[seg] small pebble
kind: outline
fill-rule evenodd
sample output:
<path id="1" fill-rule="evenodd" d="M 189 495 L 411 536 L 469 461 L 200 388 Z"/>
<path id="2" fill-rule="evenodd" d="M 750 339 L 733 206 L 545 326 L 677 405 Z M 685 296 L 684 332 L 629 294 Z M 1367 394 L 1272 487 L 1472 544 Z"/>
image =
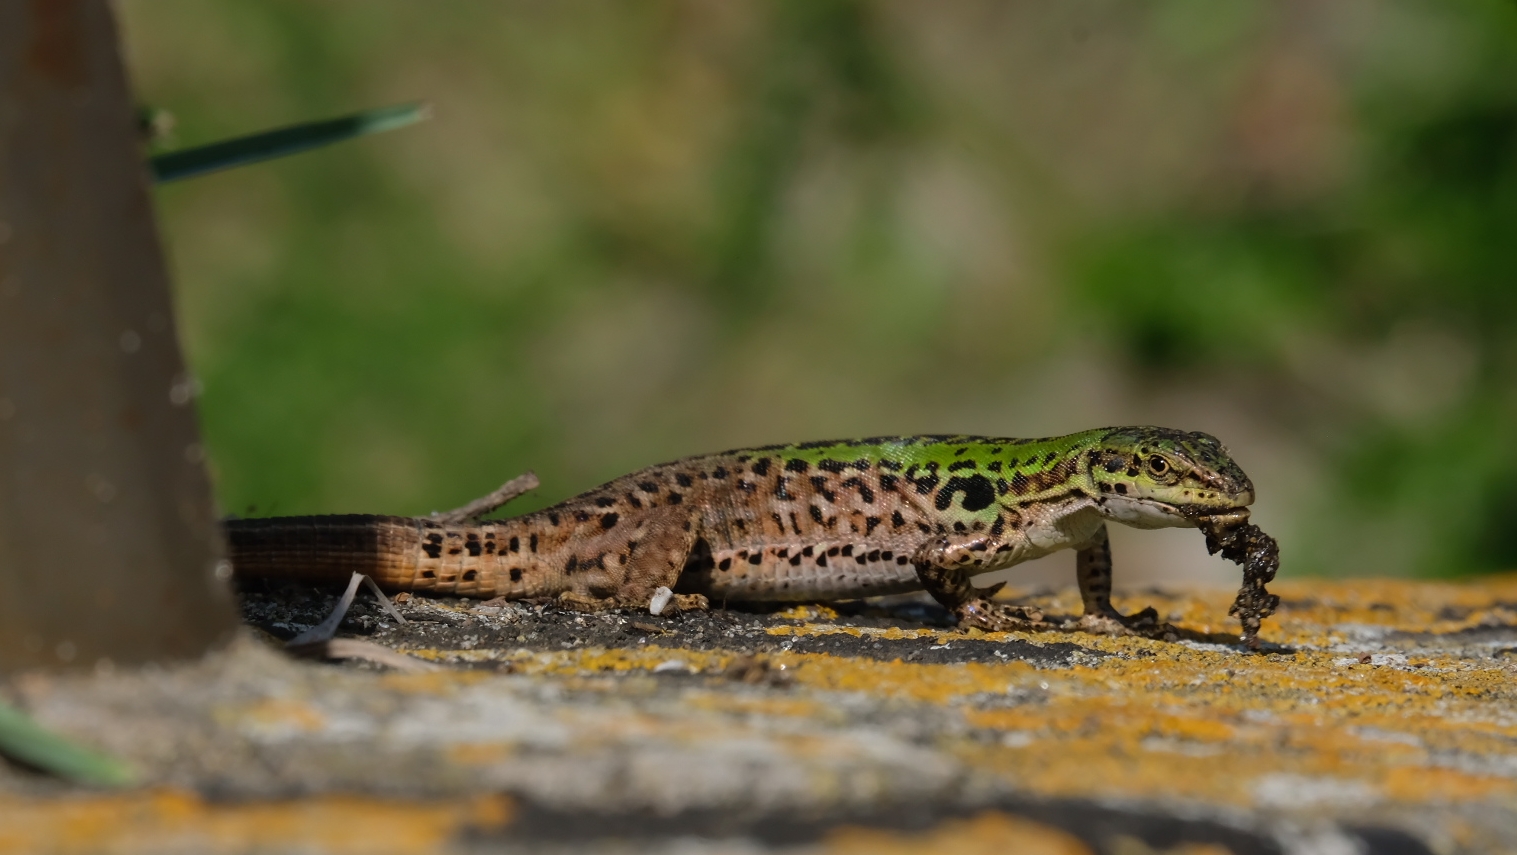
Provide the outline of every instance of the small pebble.
<path id="1" fill-rule="evenodd" d="M 649 608 L 649 613 L 655 616 L 660 615 L 673 599 L 674 595 L 671 589 L 665 586 L 660 586 L 655 591 L 650 601 Z"/>

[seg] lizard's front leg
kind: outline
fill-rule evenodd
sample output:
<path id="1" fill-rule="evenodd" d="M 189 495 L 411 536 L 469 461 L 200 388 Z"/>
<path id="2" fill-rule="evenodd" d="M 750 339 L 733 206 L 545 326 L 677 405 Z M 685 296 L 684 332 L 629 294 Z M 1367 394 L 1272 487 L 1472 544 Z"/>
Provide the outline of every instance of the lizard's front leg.
<path id="1" fill-rule="evenodd" d="M 1078 622 L 1068 627 L 1095 633 L 1119 635 L 1134 634 L 1152 637 L 1162 637 L 1173 633 L 1173 628 L 1159 620 L 1156 610 L 1150 607 L 1130 616 L 1123 615 L 1111 604 L 1112 576 L 1112 556 L 1106 527 L 1103 522 L 1093 538 L 1077 551 L 1077 578 L 1085 612 Z"/>
<path id="2" fill-rule="evenodd" d="M 1036 610 L 992 602 L 991 597 L 1004 586 L 1004 582 L 985 588 L 975 588 L 970 582 L 969 568 L 975 565 L 977 556 L 988 551 L 988 542 L 983 539 L 964 544 L 950 544 L 944 540 L 930 544 L 914 556 L 915 569 L 924 589 L 938 602 L 953 613 L 961 626 L 973 626 L 992 631 L 1036 631 L 1052 629 L 1053 625 L 1044 621 L 1041 613 Z"/>

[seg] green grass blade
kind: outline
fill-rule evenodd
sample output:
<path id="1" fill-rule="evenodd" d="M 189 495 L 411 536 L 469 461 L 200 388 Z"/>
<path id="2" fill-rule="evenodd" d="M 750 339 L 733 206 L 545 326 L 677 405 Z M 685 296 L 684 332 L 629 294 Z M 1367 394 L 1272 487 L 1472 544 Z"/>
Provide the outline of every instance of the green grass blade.
<path id="1" fill-rule="evenodd" d="M 400 128 L 427 118 L 429 110 L 426 104 L 414 103 L 375 109 L 340 118 L 296 125 L 152 157 L 149 163 L 156 182 L 162 183 L 200 175 L 205 173 L 284 156 L 364 135 Z"/>
<path id="2" fill-rule="evenodd" d="M 70 741 L 41 727 L 17 710 L 0 702 L 0 754 L 58 776 L 81 783 L 110 786 L 126 785 L 134 782 L 136 776 L 127 765 L 120 761 Z"/>

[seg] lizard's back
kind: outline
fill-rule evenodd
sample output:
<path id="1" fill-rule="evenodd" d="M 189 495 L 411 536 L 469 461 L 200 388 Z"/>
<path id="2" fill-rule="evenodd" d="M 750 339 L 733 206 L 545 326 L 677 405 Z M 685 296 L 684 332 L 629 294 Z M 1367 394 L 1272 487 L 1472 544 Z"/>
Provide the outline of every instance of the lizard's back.
<path id="1" fill-rule="evenodd" d="M 975 572 L 1007 566 L 1069 544 L 1038 544 L 1026 536 L 1055 511 L 1090 499 L 1071 480 L 1077 469 L 1069 452 L 1080 444 L 1072 437 L 1049 440 L 1018 440 L 957 436 L 914 436 L 773 446 L 686 461 L 725 486 L 712 491 L 700 517 L 701 540 L 680 581 L 680 591 L 700 592 L 718 600 L 798 600 L 860 597 L 920 589 L 915 562 L 922 550 L 942 541 L 970 541 L 984 537 L 999 554 L 984 556 Z"/>

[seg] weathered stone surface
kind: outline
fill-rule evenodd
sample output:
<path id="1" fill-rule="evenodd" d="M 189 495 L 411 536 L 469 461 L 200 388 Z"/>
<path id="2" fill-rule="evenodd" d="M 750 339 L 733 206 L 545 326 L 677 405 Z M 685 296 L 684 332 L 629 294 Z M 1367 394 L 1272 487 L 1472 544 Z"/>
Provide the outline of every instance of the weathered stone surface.
<path id="1" fill-rule="evenodd" d="M 371 666 L 293 662 L 267 643 L 318 622 L 333 597 L 292 587 L 248 592 L 244 612 L 260 634 L 196 666 L 74 677 L 14 678 L 3 693 L 46 724 L 130 759 L 152 783 L 139 793 L 86 793 L 0 766 L 0 852 L 36 850 L 44 841 L 74 841 L 73 851 L 259 851 L 303 845 L 310 851 L 665 849 L 712 850 L 1146 852 L 1476 852 L 1517 850 L 1517 716 L 1512 679 L 1517 660 L 1517 577 L 1466 585 L 1394 582 L 1282 583 L 1283 607 L 1266 625 L 1260 654 L 1231 642 L 1230 591 L 1129 595 L 1124 608 L 1153 604 L 1188 633 L 1180 643 L 1069 634 L 985 634 L 952 630 L 920 603 L 838 611 L 814 606 L 766 615 L 721 611 L 702 616 L 576 615 L 535 607 L 414 598 L 400 606 L 411 622 L 397 628 L 366 602 L 345 621 L 344 630 L 450 667 L 431 674 L 382 673 Z M 1079 600 L 1072 591 L 1030 598 L 1051 614 L 1073 612 Z"/>

